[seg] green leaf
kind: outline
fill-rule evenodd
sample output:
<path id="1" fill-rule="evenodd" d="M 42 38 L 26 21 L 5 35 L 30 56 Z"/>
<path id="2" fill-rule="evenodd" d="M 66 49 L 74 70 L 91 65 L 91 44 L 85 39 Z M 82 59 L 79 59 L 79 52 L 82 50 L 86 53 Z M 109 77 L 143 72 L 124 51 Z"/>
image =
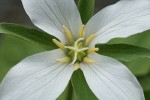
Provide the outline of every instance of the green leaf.
<path id="1" fill-rule="evenodd" d="M 139 77 L 140 75 L 140 77 L 143 76 L 148 75 L 150 72 L 150 59 L 146 58 L 139 58 L 135 59 L 129 62 L 123 62 L 130 70 L 133 74 Z"/>
<path id="2" fill-rule="evenodd" d="M 149 40 L 150 34 L 150 30 L 137 34 L 133 35 L 126 38 L 115 38 L 110 41 L 109 40 L 109 44 L 129 44 L 138 46 L 148 48 L 150 49 L 150 38 Z"/>
<path id="3" fill-rule="evenodd" d="M 29 28 L 27 27 L 14 24 L 4 23 L 0 23 L 0 33 L 2 33 L 9 34 L 24 40 L 31 43 L 35 45 L 43 48 L 47 50 L 51 50 L 56 48 L 56 47 L 52 41 L 52 39 L 56 38 L 44 32 L 39 31 L 35 29 Z"/>
<path id="4" fill-rule="evenodd" d="M 126 38 L 120 38 L 112 39 L 110 42 L 109 40 L 109 44 L 128 44 L 142 47 L 150 49 L 150 38 L 149 40 L 150 34 L 150 30 L 143 32 L 142 33 L 133 35 Z M 148 75 L 146 74 L 150 73 L 150 59 L 146 58 L 140 58 L 136 59 L 132 60 L 134 61 L 128 62 L 127 62 L 128 64 L 125 63 L 128 67 L 134 74 L 134 75 L 139 76 Z"/>
<path id="5" fill-rule="evenodd" d="M 75 71 L 72 76 L 71 83 L 72 81 L 73 88 L 78 100 L 97 100 L 96 96 L 94 95 L 87 84 L 87 83 L 84 77 L 83 73 L 80 69 L 76 71 Z"/>
<path id="6" fill-rule="evenodd" d="M 96 52 L 102 55 L 108 56 L 122 61 L 128 62 L 140 57 L 143 58 L 148 57 L 146 58 L 150 58 L 150 49 L 145 48 L 132 45 L 126 44 L 99 44 L 95 46 L 99 48 L 99 50 L 100 51 Z"/>
<path id="7" fill-rule="evenodd" d="M 33 45 L 30 43 L 23 41 L 20 39 L 16 37 L 9 35 L 5 34 L 7 35 L 2 35 L 0 43 L 0 83 L 1 81 L 8 71 L 8 70 L 19 62 L 26 57 L 34 54 L 37 53 L 45 51 L 44 49 L 38 48 L 38 47 Z"/>
<path id="8" fill-rule="evenodd" d="M 86 24 L 91 17 L 93 16 L 94 12 L 94 8 L 95 0 L 79 0 L 78 4 L 78 8 L 80 13 L 83 24 Z"/>
<path id="9" fill-rule="evenodd" d="M 146 91 L 145 93 L 144 91 L 145 99 L 146 100 L 150 100 L 150 91 Z"/>
<path id="10" fill-rule="evenodd" d="M 138 79 L 140 83 L 143 88 L 144 91 L 150 91 L 150 75 L 148 76 L 142 77 L 138 78 Z"/>

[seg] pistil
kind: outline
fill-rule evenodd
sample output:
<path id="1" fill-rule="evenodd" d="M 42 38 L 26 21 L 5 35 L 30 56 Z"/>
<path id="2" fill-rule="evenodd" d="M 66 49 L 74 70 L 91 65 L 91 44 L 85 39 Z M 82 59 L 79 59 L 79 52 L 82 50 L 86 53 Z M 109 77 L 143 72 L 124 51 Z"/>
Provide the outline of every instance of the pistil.
<path id="1" fill-rule="evenodd" d="M 75 64 L 75 63 L 77 60 L 78 53 L 88 50 L 87 46 L 86 48 L 82 48 L 80 49 L 78 48 L 78 44 L 79 42 L 84 40 L 84 38 L 80 38 L 74 43 L 74 47 L 68 46 L 66 46 L 64 47 L 72 50 L 74 50 L 74 57 L 72 62 L 71 65 Z"/>

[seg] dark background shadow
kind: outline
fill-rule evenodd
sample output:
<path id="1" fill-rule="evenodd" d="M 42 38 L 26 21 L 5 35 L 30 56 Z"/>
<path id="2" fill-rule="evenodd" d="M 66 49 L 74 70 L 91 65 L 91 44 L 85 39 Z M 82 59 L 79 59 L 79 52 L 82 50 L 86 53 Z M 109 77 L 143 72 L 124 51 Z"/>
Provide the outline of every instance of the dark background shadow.
<path id="1" fill-rule="evenodd" d="M 21 24 L 25 24 L 32 25 L 31 21 L 30 20 L 24 10 L 22 6 L 21 0 L 0 0 L 0 22 L 8 22 Z M 117 1 L 119 0 L 96 0 L 95 5 L 95 12 L 96 12 L 107 6 L 116 2 Z M 78 0 L 74 0 L 76 1 Z"/>

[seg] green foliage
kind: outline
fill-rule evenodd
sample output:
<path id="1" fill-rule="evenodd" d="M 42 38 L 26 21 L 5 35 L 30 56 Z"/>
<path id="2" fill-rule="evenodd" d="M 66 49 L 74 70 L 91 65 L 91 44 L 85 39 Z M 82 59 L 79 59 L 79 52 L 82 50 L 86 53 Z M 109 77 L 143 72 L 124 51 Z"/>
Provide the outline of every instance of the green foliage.
<path id="1" fill-rule="evenodd" d="M 0 33 L 3 33 L 12 35 L 22 39 L 37 46 L 41 47 L 47 50 L 51 50 L 56 48 L 55 44 L 52 42 L 52 39 L 54 39 L 54 37 L 44 32 L 38 31 L 38 30 L 26 27 L 14 24 L 4 23 L 0 23 Z"/>
<path id="2" fill-rule="evenodd" d="M 99 44 L 95 46 L 99 48 L 99 50 L 100 51 L 96 52 L 102 55 L 108 56 L 119 60 L 128 62 L 133 60 L 134 59 L 141 57 L 142 58 L 146 58 L 144 57 L 150 58 L 150 49 L 145 48 L 131 45 L 127 44 Z"/>
<path id="3" fill-rule="evenodd" d="M 95 0 L 79 0 L 78 4 L 78 8 L 80 13 L 83 24 L 86 24 L 91 17 L 93 16 L 94 12 L 94 8 Z"/>
<path id="4" fill-rule="evenodd" d="M 135 59 L 129 62 L 123 62 L 131 71 L 134 75 L 139 76 L 137 77 L 141 76 L 141 77 L 149 74 L 150 72 L 150 59 L 146 58 L 139 58 Z"/>
<path id="5" fill-rule="evenodd" d="M 90 89 L 88 85 L 87 84 L 82 71 L 80 70 L 78 70 L 74 72 L 72 76 L 71 83 L 72 81 L 73 88 L 77 97 L 78 100 L 97 100 L 97 99 Z"/>
<path id="6" fill-rule="evenodd" d="M 146 91 L 144 92 L 145 98 L 145 100 L 150 100 L 150 91 Z"/>
<path id="7" fill-rule="evenodd" d="M 30 44 L 15 37 L 8 35 L 4 35 L 6 36 L 3 36 L 1 41 L 0 44 L 0 83 L 1 81 L 6 73 L 7 73 L 8 70 L 20 61 L 26 57 L 36 53 L 44 51 L 42 50 L 44 49 L 37 48 L 37 47 Z"/>
<path id="8" fill-rule="evenodd" d="M 150 91 L 150 75 L 149 75 L 147 76 L 146 76 L 138 78 L 139 82 L 140 82 L 145 92 L 146 92 Z"/>
<path id="9" fill-rule="evenodd" d="M 143 88 L 145 97 L 145 100 L 150 100 L 150 75 L 146 75 L 148 76 L 139 77 L 138 79 L 140 83 Z"/>
<path id="10" fill-rule="evenodd" d="M 69 82 L 69 83 L 65 90 L 57 99 L 58 100 L 72 100 L 73 98 L 73 90 L 71 82 Z"/>
<path id="11" fill-rule="evenodd" d="M 113 39 L 107 43 L 112 44 L 129 44 L 142 47 L 147 48 L 149 48 L 150 50 L 150 30 L 137 34 L 131 36 L 126 38 L 117 38 Z"/>

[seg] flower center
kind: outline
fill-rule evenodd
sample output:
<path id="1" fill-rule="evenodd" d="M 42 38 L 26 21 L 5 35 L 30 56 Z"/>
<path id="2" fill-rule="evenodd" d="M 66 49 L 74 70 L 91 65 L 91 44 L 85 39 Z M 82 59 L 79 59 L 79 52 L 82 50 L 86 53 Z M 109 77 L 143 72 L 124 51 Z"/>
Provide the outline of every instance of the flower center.
<path id="1" fill-rule="evenodd" d="M 68 53 L 66 54 L 71 58 L 72 62 L 71 64 L 80 63 L 83 59 L 83 58 L 87 56 L 87 52 L 86 52 L 88 49 L 88 47 L 84 47 L 84 45 L 82 41 L 84 40 L 84 38 L 80 38 L 76 41 L 75 42 L 73 45 L 74 46 L 65 46 L 65 48 L 69 49 Z"/>
<path id="2" fill-rule="evenodd" d="M 91 40 L 93 40 L 95 38 L 95 34 L 90 35 L 89 37 L 85 39 L 84 37 L 83 39 L 84 35 L 84 25 L 82 25 L 82 26 L 79 33 L 79 37 L 74 43 L 74 39 L 71 32 L 64 26 L 63 25 L 64 30 L 64 34 L 65 33 L 67 38 L 70 43 L 68 44 L 72 43 L 72 45 L 71 46 L 67 46 L 66 44 L 66 46 L 62 43 L 55 39 L 53 39 L 53 42 L 61 49 L 65 51 L 63 52 L 67 55 L 66 56 L 65 58 L 57 59 L 56 61 L 63 63 L 65 63 L 70 62 L 70 63 L 72 66 L 73 64 L 76 71 L 79 67 L 79 65 L 82 61 L 83 62 L 90 64 L 95 62 L 94 61 L 89 59 L 88 57 L 87 59 L 87 55 L 90 53 L 95 52 L 99 50 L 98 48 L 89 48 L 88 46 Z"/>

